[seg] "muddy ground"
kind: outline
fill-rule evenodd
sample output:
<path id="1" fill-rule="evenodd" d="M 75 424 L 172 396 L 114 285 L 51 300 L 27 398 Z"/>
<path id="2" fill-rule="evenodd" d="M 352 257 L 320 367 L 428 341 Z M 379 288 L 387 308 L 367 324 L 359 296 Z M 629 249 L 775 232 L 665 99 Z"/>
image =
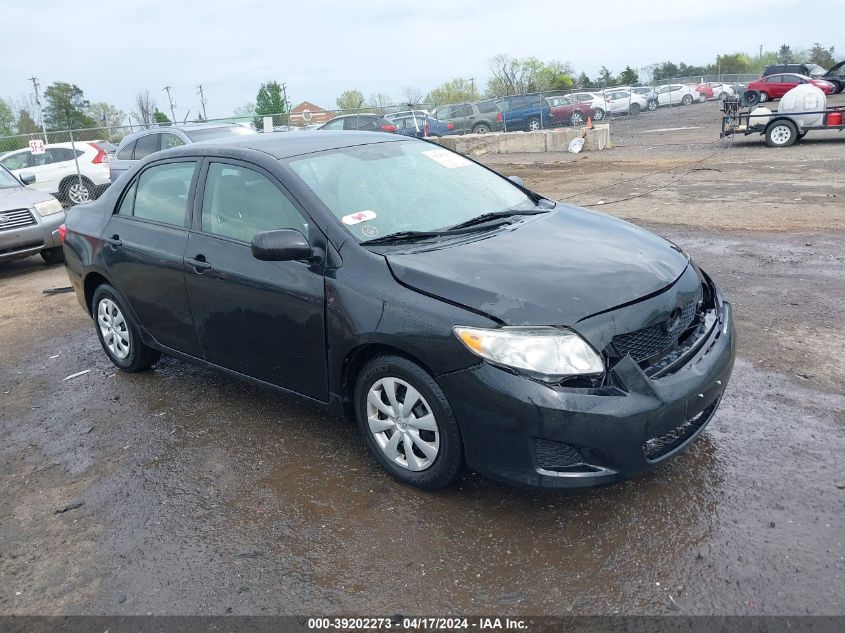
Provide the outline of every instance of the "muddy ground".
<path id="1" fill-rule="evenodd" d="M 642 224 L 675 240 L 720 282 L 735 308 L 740 344 L 736 369 L 720 410 L 706 432 L 685 454 L 645 476 L 612 487 L 572 494 L 524 493 L 470 475 L 459 488 L 435 494 L 414 491 L 389 479 L 370 461 L 353 425 L 302 404 L 170 358 L 139 376 L 117 373 L 101 351 L 90 321 L 70 294 L 45 296 L 41 290 L 68 284 L 64 271 L 33 258 L 0 266 L 0 578 L 0 614 L 70 614 L 515 613 L 844 614 L 845 557 L 845 340 L 842 315 L 845 310 L 845 188 L 841 175 L 845 136 L 809 136 L 791 149 L 768 149 L 755 137 L 719 144 L 717 109 L 709 104 L 612 122 L 615 149 L 599 153 L 486 158 L 488 162 L 546 195 L 588 205 Z"/>

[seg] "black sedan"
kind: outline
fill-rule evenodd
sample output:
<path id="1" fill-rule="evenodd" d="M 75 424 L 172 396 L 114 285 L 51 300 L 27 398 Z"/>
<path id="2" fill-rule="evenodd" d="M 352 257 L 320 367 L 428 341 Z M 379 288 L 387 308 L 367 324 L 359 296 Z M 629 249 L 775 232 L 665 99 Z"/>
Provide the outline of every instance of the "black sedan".
<path id="1" fill-rule="evenodd" d="M 395 478 L 427 490 L 454 482 L 465 465 L 498 480 L 521 485 L 565 488 L 599 485 L 638 473 L 677 454 L 696 438 L 714 414 L 732 371 L 735 347 L 731 308 L 715 283 L 674 244 L 626 222 L 547 199 L 462 156 L 425 141 L 380 133 L 327 131 L 244 137 L 221 144 L 194 144 L 150 155 L 98 201 L 68 211 L 65 248 L 68 275 L 108 357 L 129 373 L 150 368 L 162 353 L 218 369 L 237 377 L 312 400 L 356 420 L 370 453 Z"/>

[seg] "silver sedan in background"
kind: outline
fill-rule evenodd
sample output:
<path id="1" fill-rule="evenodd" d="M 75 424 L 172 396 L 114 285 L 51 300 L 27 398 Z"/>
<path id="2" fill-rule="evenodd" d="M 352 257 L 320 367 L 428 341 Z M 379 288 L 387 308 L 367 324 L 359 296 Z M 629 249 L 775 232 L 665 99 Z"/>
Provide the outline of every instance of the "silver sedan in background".
<path id="1" fill-rule="evenodd" d="M 65 222 L 65 213 L 61 203 L 53 195 L 23 186 L 35 182 L 35 176 L 28 173 L 20 174 L 20 181 L 4 167 L 0 166 L 0 263 L 30 256 L 39 253 L 47 264 L 64 262 L 62 243 L 59 233 L 60 226 Z"/>

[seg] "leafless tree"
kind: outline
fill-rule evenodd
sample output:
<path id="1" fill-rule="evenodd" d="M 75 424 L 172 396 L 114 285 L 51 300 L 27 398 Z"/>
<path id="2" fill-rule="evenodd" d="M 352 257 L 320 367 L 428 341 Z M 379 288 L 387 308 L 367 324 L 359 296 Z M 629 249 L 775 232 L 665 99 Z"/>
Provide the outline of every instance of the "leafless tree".
<path id="1" fill-rule="evenodd" d="M 391 105 L 392 100 L 389 96 L 383 93 L 373 93 L 370 97 L 368 105 L 370 107 L 376 112 L 380 114 L 384 114 L 387 106 Z"/>
<path id="2" fill-rule="evenodd" d="M 135 102 L 136 109 L 131 112 L 131 116 L 144 126 L 150 125 L 154 123 L 154 118 L 153 114 L 156 109 L 156 103 L 147 89 L 137 94 Z"/>
<path id="3" fill-rule="evenodd" d="M 406 101 L 412 109 L 416 107 L 421 103 L 423 95 L 421 91 L 414 87 L 410 86 L 406 86 L 402 88 L 402 93 Z"/>

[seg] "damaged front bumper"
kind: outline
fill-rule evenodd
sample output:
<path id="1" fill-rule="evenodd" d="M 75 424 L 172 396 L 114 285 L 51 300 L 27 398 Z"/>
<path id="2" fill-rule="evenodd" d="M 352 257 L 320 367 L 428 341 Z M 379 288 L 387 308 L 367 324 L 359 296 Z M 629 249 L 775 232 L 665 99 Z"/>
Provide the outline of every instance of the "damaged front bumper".
<path id="1" fill-rule="evenodd" d="M 453 409 L 461 431 L 467 463 L 473 469 L 496 480 L 524 486 L 550 488 L 581 488 L 605 484 L 638 474 L 678 454 L 698 436 L 714 414 L 732 372 L 736 346 L 731 305 L 720 300 L 714 310 L 715 322 L 684 360 L 683 366 L 672 373 L 650 378 L 628 355 L 607 371 L 611 380 L 599 388 L 578 388 L 547 384 L 483 363 L 455 373 L 437 378 Z"/>

